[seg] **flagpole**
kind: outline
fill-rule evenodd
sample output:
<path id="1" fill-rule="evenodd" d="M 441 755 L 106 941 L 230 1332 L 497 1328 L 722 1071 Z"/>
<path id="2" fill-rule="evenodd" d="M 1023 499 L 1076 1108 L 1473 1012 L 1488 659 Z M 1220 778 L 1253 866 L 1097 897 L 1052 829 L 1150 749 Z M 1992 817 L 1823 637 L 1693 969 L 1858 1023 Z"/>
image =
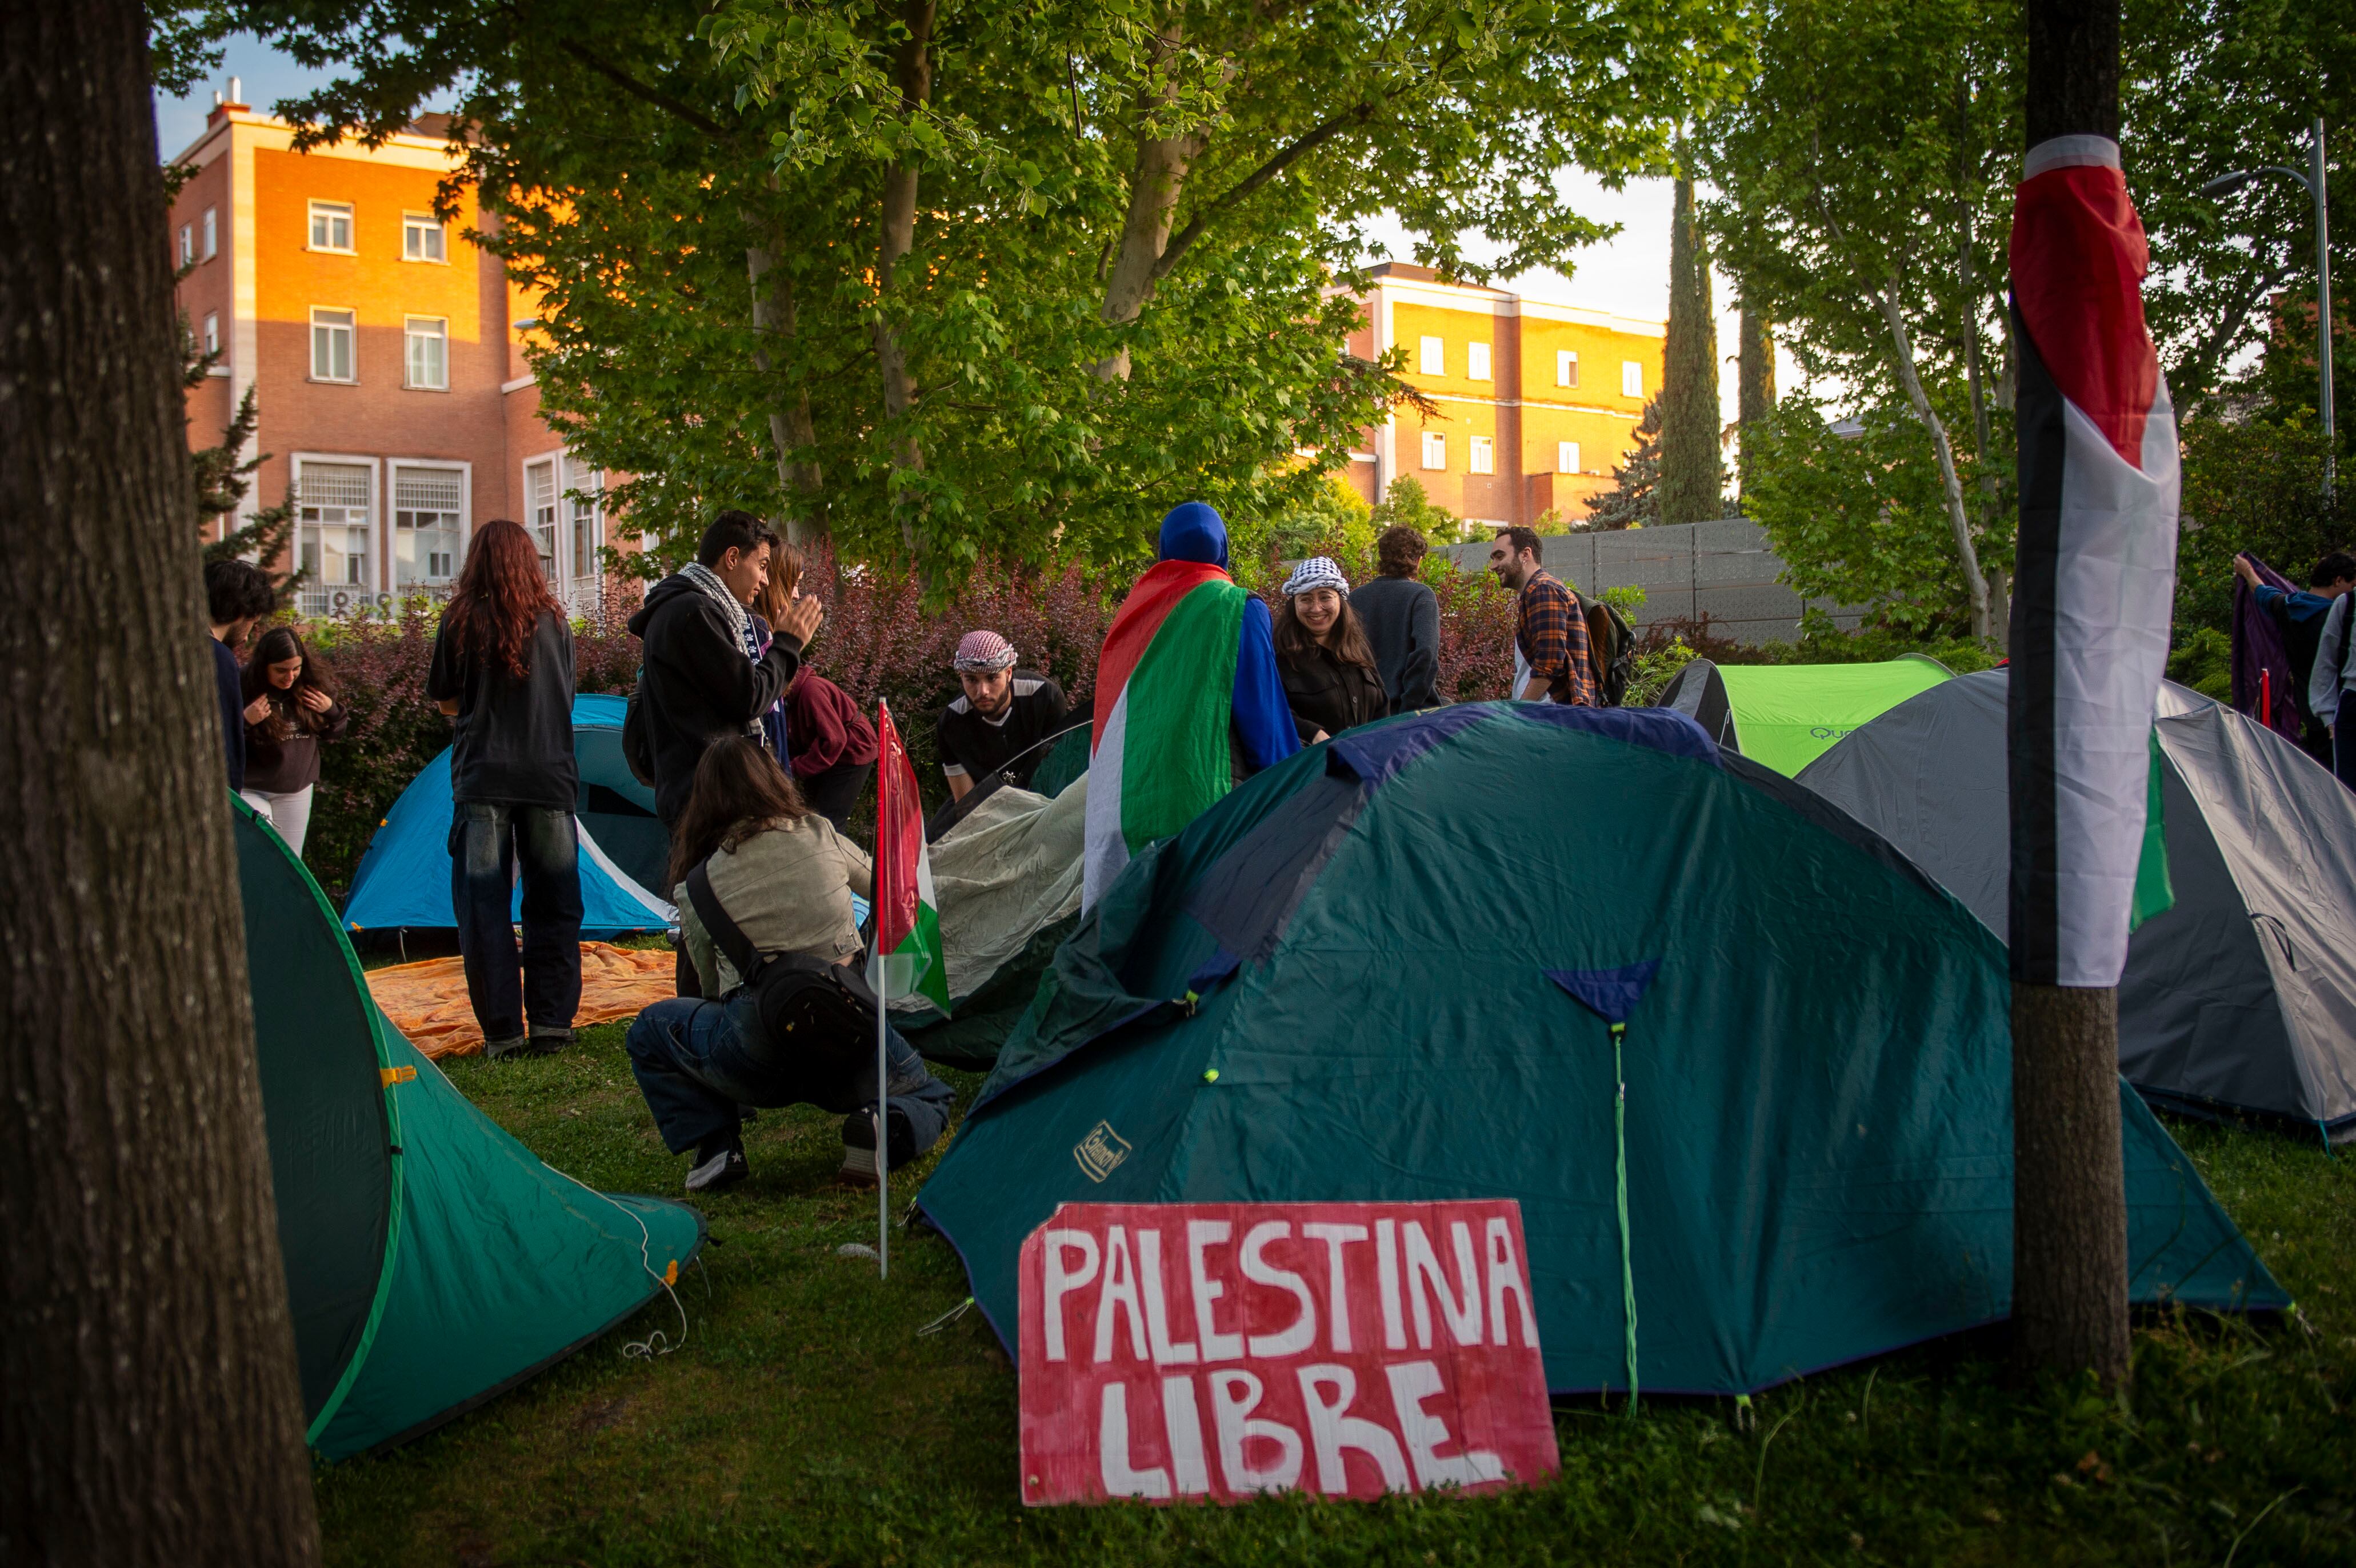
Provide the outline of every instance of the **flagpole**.
<path id="1" fill-rule="evenodd" d="M 876 1044 L 877 1096 L 874 1114 L 879 1235 L 877 1248 L 880 1279 L 888 1279 L 889 1212 L 888 1089 L 888 1007 L 890 997 L 891 958 L 881 950 L 884 928 L 880 911 L 875 921 L 874 988 L 878 996 Z M 898 869 L 886 865 L 886 844 L 892 841 L 882 814 L 885 780 L 878 771 L 877 872 L 871 887 L 880 906 L 887 886 L 895 886 Z M 887 704 L 879 698 L 879 714 L 885 720 L 881 733 L 892 734 Z M 881 760 L 888 768 L 894 759 L 884 757 Z"/>

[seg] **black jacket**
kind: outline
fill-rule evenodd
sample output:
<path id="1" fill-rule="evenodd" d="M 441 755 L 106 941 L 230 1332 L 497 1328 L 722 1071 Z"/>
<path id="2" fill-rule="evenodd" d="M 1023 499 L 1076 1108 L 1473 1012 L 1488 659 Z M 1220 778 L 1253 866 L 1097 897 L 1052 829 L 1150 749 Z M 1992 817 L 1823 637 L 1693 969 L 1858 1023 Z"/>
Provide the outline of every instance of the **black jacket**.
<path id="1" fill-rule="evenodd" d="M 1395 713 L 1440 706 L 1436 684 L 1438 675 L 1439 613 L 1435 594 L 1428 585 L 1412 578 L 1383 576 L 1364 583 L 1352 592 L 1350 602 L 1372 650 Z"/>
<path id="2" fill-rule="evenodd" d="M 1368 667 L 1342 660 L 1323 646 L 1312 646 L 1296 656 L 1279 651 L 1278 660 L 1280 673 L 1301 740 L 1306 745 L 1321 728 L 1328 736 L 1387 715 L 1391 708 L 1378 674 Z"/>
<path id="3" fill-rule="evenodd" d="M 675 822 L 685 804 L 696 768 L 709 746 L 718 739 L 749 734 L 759 739 L 759 717 L 777 700 L 800 667 L 801 642 L 779 632 L 758 662 L 750 660 L 725 612 L 693 583 L 676 574 L 657 584 L 626 627 L 642 643 L 643 714 L 653 760 L 658 816 L 666 823 Z"/>

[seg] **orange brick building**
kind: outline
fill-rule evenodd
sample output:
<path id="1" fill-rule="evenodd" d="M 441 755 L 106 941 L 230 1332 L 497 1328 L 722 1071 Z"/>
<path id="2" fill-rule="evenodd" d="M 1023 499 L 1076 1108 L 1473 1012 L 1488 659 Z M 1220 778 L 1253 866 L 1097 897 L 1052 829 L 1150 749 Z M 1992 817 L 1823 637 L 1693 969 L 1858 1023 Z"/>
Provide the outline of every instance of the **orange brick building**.
<path id="1" fill-rule="evenodd" d="M 1532 523 L 1551 510 L 1567 522 L 1583 517 L 1590 499 L 1611 487 L 1610 472 L 1632 448 L 1645 403 L 1660 391 L 1665 326 L 1504 291 L 1440 283 L 1428 267 L 1386 262 L 1372 268 L 1363 325 L 1349 339 L 1350 351 L 1370 358 L 1399 346 L 1407 350 L 1405 379 L 1439 405 L 1435 419 L 1401 407 L 1387 423 L 1364 435 L 1345 473 L 1371 503 L 1400 476 L 1417 479 L 1433 501 L 1478 526 Z"/>
<path id="2" fill-rule="evenodd" d="M 298 510 L 294 553 L 306 573 L 298 607 L 306 615 L 331 615 L 449 589 L 478 521 L 510 517 L 534 531 L 552 582 L 578 613 L 598 604 L 605 585 L 598 548 L 606 542 L 602 475 L 578 465 L 539 415 L 539 393 L 521 353 L 521 336 L 535 325 L 533 299 L 509 281 L 498 261 L 462 238 L 466 228 L 486 225 L 469 191 L 454 223 L 434 218 L 436 188 L 455 164 L 437 126 L 424 124 L 373 150 L 347 143 L 297 154 L 288 125 L 231 102 L 212 110 L 203 134 L 176 162 L 195 170 L 172 203 L 170 238 L 175 263 L 195 263 L 177 287 L 178 304 L 200 343 L 223 356 L 188 397 L 192 445 L 215 445 L 247 388 L 257 390 L 257 449 L 269 454 L 244 504 L 246 515 L 293 494 Z"/>

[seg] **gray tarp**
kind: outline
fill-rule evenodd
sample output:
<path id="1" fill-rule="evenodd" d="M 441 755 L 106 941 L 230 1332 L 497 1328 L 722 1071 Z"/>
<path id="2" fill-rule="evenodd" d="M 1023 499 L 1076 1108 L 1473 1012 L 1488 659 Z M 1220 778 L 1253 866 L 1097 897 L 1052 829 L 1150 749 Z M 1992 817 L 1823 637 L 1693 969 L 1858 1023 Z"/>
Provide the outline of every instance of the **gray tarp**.
<path id="1" fill-rule="evenodd" d="M 2182 1109 L 2227 1108 L 2319 1125 L 2335 1143 L 2356 1137 L 2356 797 L 2293 746 L 2224 706 L 2172 683 L 2163 685 L 2159 704 L 2166 840 L 2176 905 L 2135 932 L 2120 989 L 2120 1069 L 2147 1098 Z M 1805 784 L 1889 839 L 2001 936 L 2008 928 L 2008 822 L 2006 768 L 2006 676 L 2000 670 L 1955 679 L 1908 701 L 1846 737 L 1798 776 Z"/>
<path id="2" fill-rule="evenodd" d="M 1042 930 L 1076 912 L 1079 904 L 1087 789 L 1085 774 L 1053 799 L 1002 786 L 928 849 L 950 994 L 958 1002 L 976 994 Z M 894 1011 L 930 1012 L 922 997 L 894 1003 Z"/>

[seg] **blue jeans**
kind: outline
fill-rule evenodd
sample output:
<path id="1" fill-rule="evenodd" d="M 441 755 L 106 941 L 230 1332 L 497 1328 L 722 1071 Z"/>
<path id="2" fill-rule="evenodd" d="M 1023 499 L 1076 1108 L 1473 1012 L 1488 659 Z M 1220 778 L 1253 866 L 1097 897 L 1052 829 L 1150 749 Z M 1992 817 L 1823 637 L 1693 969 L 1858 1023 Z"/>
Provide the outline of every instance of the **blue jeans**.
<path id="1" fill-rule="evenodd" d="M 527 1013 L 533 1031 L 568 1031 L 579 1006 L 582 986 L 579 943 L 584 908 L 579 878 L 574 820 L 567 810 L 497 802 L 470 802 L 456 805 L 448 845 L 453 857 L 452 892 L 470 1002 L 487 1041 L 523 1036 Z M 522 884 L 520 972 L 512 914 L 514 888 L 519 871 Z"/>
<path id="2" fill-rule="evenodd" d="M 834 1084 L 812 1089 L 808 1075 L 769 1045 L 753 993 L 741 988 L 723 1003 L 679 997 L 657 1002 L 643 1010 L 627 1032 L 626 1046 L 635 1076 L 668 1149 L 684 1154 L 711 1139 L 734 1133 L 741 1123 L 739 1106 L 775 1107 L 806 1101 L 831 1112 L 873 1112 L 876 1097 L 872 1033 L 858 1067 Z M 910 1128 L 916 1155 L 930 1148 L 945 1129 L 954 1093 L 931 1075 L 912 1047 L 894 1030 L 888 1036 L 890 1106 Z"/>

